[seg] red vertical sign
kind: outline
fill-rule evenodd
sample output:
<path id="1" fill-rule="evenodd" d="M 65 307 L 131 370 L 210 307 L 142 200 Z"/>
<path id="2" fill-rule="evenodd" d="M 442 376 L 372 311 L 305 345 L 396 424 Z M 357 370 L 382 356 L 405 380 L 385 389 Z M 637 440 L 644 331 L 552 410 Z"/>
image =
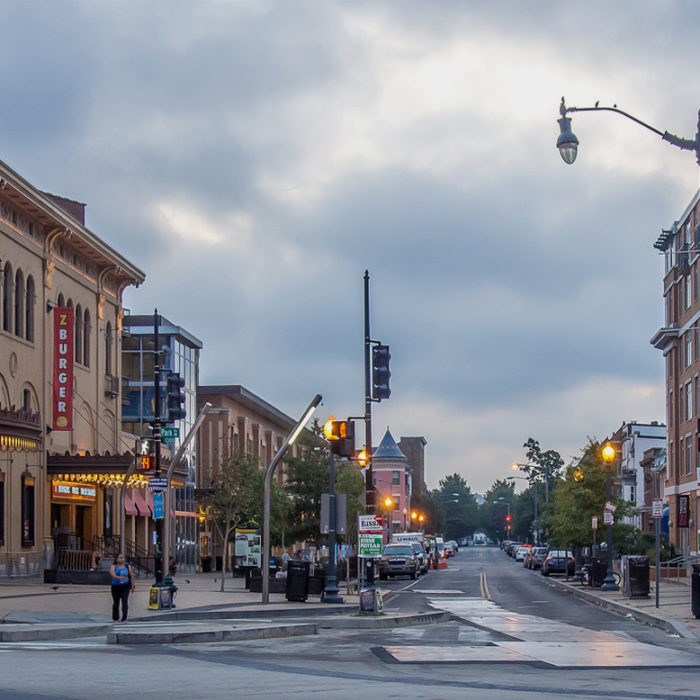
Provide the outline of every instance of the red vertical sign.
<path id="1" fill-rule="evenodd" d="M 70 307 L 57 307 L 53 309 L 54 315 L 54 358 L 53 381 L 53 430 L 72 430 L 73 414 L 73 373 L 74 351 L 73 341 L 74 333 L 74 310 Z"/>

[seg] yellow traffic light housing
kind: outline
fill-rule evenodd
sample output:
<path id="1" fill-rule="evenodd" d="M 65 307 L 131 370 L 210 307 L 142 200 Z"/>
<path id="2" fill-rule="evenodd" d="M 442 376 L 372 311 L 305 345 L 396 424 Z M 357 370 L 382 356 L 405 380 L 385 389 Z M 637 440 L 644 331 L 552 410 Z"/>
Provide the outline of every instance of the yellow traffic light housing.
<path id="1" fill-rule="evenodd" d="M 364 447 L 357 453 L 356 460 L 361 467 L 366 466 L 369 461 L 369 456 L 367 451 Z"/>
<path id="2" fill-rule="evenodd" d="M 330 416 L 329 420 L 325 423 L 323 429 L 324 435 L 330 444 L 331 451 L 335 454 L 345 457 L 350 458 L 354 457 L 355 450 L 354 427 L 353 421 L 349 420 L 335 420 L 334 416 Z"/>

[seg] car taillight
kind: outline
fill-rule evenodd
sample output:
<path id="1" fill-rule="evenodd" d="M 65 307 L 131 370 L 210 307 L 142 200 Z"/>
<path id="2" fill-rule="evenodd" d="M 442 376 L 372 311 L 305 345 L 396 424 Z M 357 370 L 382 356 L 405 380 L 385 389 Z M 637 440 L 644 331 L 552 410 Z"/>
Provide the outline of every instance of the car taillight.
<path id="1" fill-rule="evenodd" d="M 546 562 L 551 564 L 554 561 L 551 557 L 546 559 Z"/>

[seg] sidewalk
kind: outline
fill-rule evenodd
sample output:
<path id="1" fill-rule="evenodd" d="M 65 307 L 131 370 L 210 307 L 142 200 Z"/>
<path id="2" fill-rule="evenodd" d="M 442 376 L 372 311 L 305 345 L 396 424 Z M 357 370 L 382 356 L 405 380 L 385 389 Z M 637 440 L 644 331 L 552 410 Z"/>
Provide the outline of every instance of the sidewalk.
<path id="1" fill-rule="evenodd" d="M 11 623 L 24 623 L 111 622 L 111 609 L 112 601 L 109 587 L 101 586 L 58 584 L 45 584 L 36 578 L 0 581 L 0 622 Z M 302 615 L 320 607 L 325 613 L 339 610 L 355 612 L 359 604 L 357 595 L 346 595 L 344 585 L 340 586 L 345 605 L 322 604 L 319 596 L 310 596 L 306 603 L 288 602 L 284 594 L 270 594 L 270 605 L 262 606 L 260 593 L 251 593 L 246 590 L 243 578 L 225 578 L 225 592 L 220 592 L 221 572 L 209 574 L 183 574 L 175 576 L 175 583 L 178 588 L 175 599 L 176 611 L 235 608 L 241 612 L 252 611 L 294 610 Z M 165 611 L 150 611 L 147 606 L 148 590 L 152 584 L 152 579 L 141 579 L 136 582 L 136 590 L 129 600 L 130 618 L 156 617 Z"/>
<path id="2" fill-rule="evenodd" d="M 610 592 L 551 577 L 546 581 L 556 587 L 561 589 L 574 596 L 623 615 L 627 615 L 653 626 L 663 629 L 669 633 L 700 641 L 700 620 L 695 619 L 691 611 L 690 588 L 690 579 L 662 580 L 659 592 L 660 601 L 659 608 L 655 608 L 655 582 L 650 582 L 650 596 L 646 598 L 628 598 L 622 591 Z"/>

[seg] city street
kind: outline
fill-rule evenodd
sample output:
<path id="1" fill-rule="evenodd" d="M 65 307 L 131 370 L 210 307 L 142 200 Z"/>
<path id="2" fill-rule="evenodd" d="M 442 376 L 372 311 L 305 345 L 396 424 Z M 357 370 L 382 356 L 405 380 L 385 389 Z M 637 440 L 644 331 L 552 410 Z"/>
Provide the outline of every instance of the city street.
<path id="1" fill-rule="evenodd" d="M 623 618 L 571 598 L 550 586 L 538 573 L 526 570 L 494 546 L 462 549 L 445 570 L 433 571 L 415 581 L 397 579 L 384 586 L 387 611 L 406 613 L 442 609 L 454 613 L 454 620 L 437 624 L 381 630 L 321 629 L 317 636 L 244 642 L 132 646 L 106 644 L 95 639 L 40 642 L 0 644 L 0 691 L 6 696 L 21 698 L 164 697 L 285 697 L 352 698 L 366 695 L 378 698 L 548 697 L 562 696 L 642 698 L 699 697 L 700 665 L 697 644 Z M 152 622 L 129 622 L 129 630 L 147 628 Z M 567 649 L 576 644 L 573 664 Z"/>

